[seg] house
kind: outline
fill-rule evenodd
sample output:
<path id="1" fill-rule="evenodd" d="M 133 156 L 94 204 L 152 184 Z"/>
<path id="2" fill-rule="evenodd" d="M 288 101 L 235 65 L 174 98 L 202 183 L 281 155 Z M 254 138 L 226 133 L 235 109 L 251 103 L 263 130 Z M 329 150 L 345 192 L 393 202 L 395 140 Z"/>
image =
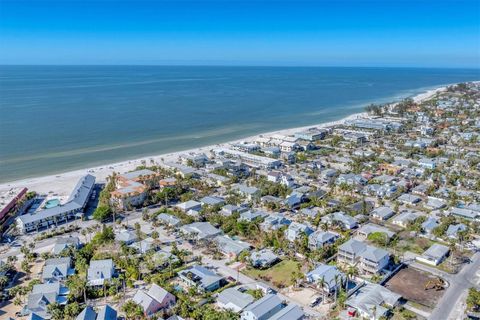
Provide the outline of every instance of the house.
<path id="1" fill-rule="evenodd" d="M 87 271 L 88 285 L 93 286 L 100 286 L 104 284 L 105 280 L 110 280 L 115 275 L 115 271 L 114 264 L 112 259 L 107 259 L 103 260 L 91 260 L 90 265 Z"/>
<path id="2" fill-rule="evenodd" d="M 313 219 L 317 217 L 322 211 L 323 210 L 317 207 L 312 207 L 314 208 L 304 208 L 300 210 L 300 213 L 304 215 Z"/>
<path id="3" fill-rule="evenodd" d="M 129 245 L 137 241 L 137 237 L 138 239 L 136 232 L 132 230 L 120 230 L 115 236 L 115 240 L 119 242 L 124 243 L 127 245 Z"/>
<path id="4" fill-rule="evenodd" d="M 245 308 L 241 315 L 241 320 L 265 320 L 270 319 L 273 315 L 281 310 L 284 306 L 281 299 L 277 295 L 273 294 L 268 294 L 251 304 Z"/>
<path id="5" fill-rule="evenodd" d="M 240 216 L 238 219 L 238 221 L 252 222 L 258 219 L 261 219 L 269 215 L 266 212 L 260 211 L 259 210 L 255 211 L 250 210 L 240 214 Z"/>
<path id="6" fill-rule="evenodd" d="M 462 223 L 459 224 L 451 225 L 448 226 L 448 228 L 445 233 L 447 237 L 453 239 L 457 239 L 458 237 L 458 232 L 466 231 L 467 230 L 467 226 Z"/>
<path id="7" fill-rule="evenodd" d="M 309 141 L 314 141 L 323 140 L 326 136 L 328 132 L 326 129 L 316 128 L 309 128 L 309 129 L 302 131 L 298 132 L 294 134 L 295 138 L 304 140 Z"/>
<path id="8" fill-rule="evenodd" d="M 344 132 L 343 133 L 343 138 L 348 141 L 358 144 L 362 144 L 367 142 L 368 140 L 367 136 L 363 133 L 354 131 L 346 131 Z"/>
<path id="9" fill-rule="evenodd" d="M 284 204 L 290 208 L 297 209 L 300 205 L 304 200 L 304 195 L 301 193 L 297 192 L 293 192 L 286 196 L 286 197 L 284 201 Z"/>
<path id="10" fill-rule="evenodd" d="M 373 210 L 370 214 L 373 218 L 384 221 L 387 220 L 392 217 L 395 213 L 390 207 L 382 206 L 384 207 L 379 207 Z"/>
<path id="11" fill-rule="evenodd" d="M 228 257 L 233 259 L 245 251 L 249 251 L 251 248 L 250 244 L 239 240 L 235 240 L 227 236 L 221 235 L 214 238 L 214 241 L 218 247 L 221 252 Z"/>
<path id="12" fill-rule="evenodd" d="M 150 251 L 154 251 L 158 249 L 160 247 L 159 246 L 153 238 L 149 237 L 147 238 L 133 243 L 128 246 L 135 249 L 139 252 L 139 253 L 144 254 Z"/>
<path id="13" fill-rule="evenodd" d="M 56 239 L 52 252 L 53 255 L 58 255 L 68 248 L 72 248 L 77 249 L 80 247 L 80 241 L 78 237 L 74 237 L 70 236 L 68 237 L 61 237 Z"/>
<path id="14" fill-rule="evenodd" d="M 432 235 L 434 229 L 438 226 L 439 226 L 439 223 L 437 218 L 432 216 L 430 216 L 422 223 L 421 228 L 422 226 L 422 231 L 427 235 Z"/>
<path id="15" fill-rule="evenodd" d="M 390 261 L 390 253 L 383 249 L 368 245 L 367 245 L 364 251 L 360 253 L 360 269 L 364 272 L 370 274 L 377 274 L 387 267 Z"/>
<path id="16" fill-rule="evenodd" d="M 363 272 L 373 274 L 381 272 L 389 263 L 390 255 L 388 251 L 368 245 L 363 242 L 353 239 L 350 240 L 338 247 L 337 261 L 341 264 L 354 265 L 360 264 L 360 268 Z"/>
<path id="17" fill-rule="evenodd" d="M 362 176 L 357 174 L 349 173 L 347 174 L 340 174 L 336 180 L 336 185 L 346 184 L 349 185 L 357 187 L 366 185 L 368 181 Z"/>
<path id="18" fill-rule="evenodd" d="M 157 216 L 157 220 L 158 220 L 164 224 L 169 226 L 176 227 L 180 226 L 181 224 L 181 220 L 178 218 L 172 215 L 164 213 L 162 213 Z"/>
<path id="19" fill-rule="evenodd" d="M 188 200 L 190 201 L 183 202 L 179 204 L 178 204 L 175 206 L 181 210 L 181 211 L 186 213 L 187 212 L 191 210 L 199 211 L 202 207 L 202 204 L 199 202 L 192 200 Z"/>
<path id="20" fill-rule="evenodd" d="M 347 299 L 346 304 L 354 309 L 358 312 L 360 317 L 372 320 L 379 319 L 388 314 L 388 310 L 385 306 L 393 308 L 399 303 L 401 296 L 391 291 L 380 285 L 371 283 L 368 283 L 361 287 L 356 291 Z"/>
<path id="21" fill-rule="evenodd" d="M 412 194 L 418 195 L 421 196 L 426 196 L 429 188 L 426 184 L 420 184 L 412 189 Z"/>
<path id="22" fill-rule="evenodd" d="M 62 305 L 66 305 L 68 301 L 68 288 L 64 287 L 58 282 L 51 282 L 53 283 L 38 284 L 33 286 L 32 291 L 28 296 L 26 305 L 24 307 L 22 313 L 25 314 L 35 314 L 43 318 L 48 319 L 51 317 L 48 311 L 48 305 L 55 303 Z"/>
<path id="23" fill-rule="evenodd" d="M 320 178 L 323 183 L 328 184 L 336 177 L 337 173 L 338 172 L 334 169 L 327 169 L 323 171 L 322 171 L 320 175 Z"/>
<path id="24" fill-rule="evenodd" d="M 223 279 L 223 277 L 202 266 L 198 265 L 195 265 L 183 270 L 178 273 L 180 279 L 190 286 L 195 287 L 200 291 L 213 291 L 221 287 Z"/>
<path id="25" fill-rule="evenodd" d="M 391 239 L 395 234 L 396 233 L 391 231 L 387 228 L 376 224 L 371 223 L 367 223 L 358 229 L 357 234 L 363 238 L 366 239 L 370 234 L 375 233 L 382 233 L 386 235 L 388 239 Z"/>
<path id="26" fill-rule="evenodd" d="M 249 201 L 252 201 L 260 199 L 261 195 L 261 190 L 255 187 L 250 187 L 246 185 L 242 184 L 231 187 L 233 188 L 231 189 L 236 191 L 243 196 Z"/>
<path id="27" fill-rule="evenodd" d="M 293 242 L 298 239 L 303 235 L 309 236 L 309 235 L 313 233 L 313 231 L 308 225 L 296 222 L 292 222 L 285 231 L 285 237 L 291 242 Z"/>
<path id="28" fill-rule="evenodd" d="M 254 298 L 249 294 L 242 292 L 237 288 L 231 287 L 233 288 L 228 288 L 224 290 L 220 293 L 217 298 L 217 304 L 220 308 L 225 309 L 231 310 L 238 313 L 245 309 L 249 305 L 254 301 Z"/>
<path id="29" fill-rule="evenodd" d="M 439 198 L 433 197 L 428 197 L 427 203 L 424 206 L 428 209 L 433 210 L 437 210 L 442 209 L 446 207 L 446 202 L 443 200 Z"/>
<path id="30" fill-rule="evenodd" d="M 221 230 L 214 227 L 208 222 L 195 222 L 190 224 L 182 226 L 180 229 L 182 233 L 194 239 L 199 240 L 206 240 L 211 239 L 223 233 Z"/>
<path id="31" fill-rule="evenodd" d="M 66 222 L 69 220 L 81 217 L 90 197 L 95 185 L 95 177 L 91 175 L 85 175 L 80 179 L 67 200 L 64 204 L 42 210 L 32 213 L 21 215 L 16 219 L 17 227 L 21 233 L 27 233 L 36 230 L 38 230 L 62 223 Z"/>
<path id="32" fill-rule="evenodd" d="M 414 222 L 415 220 L 421 216 L 421 214 L 417 212 L 411 211 L 406 211 L 399 214 L 392 219 L 392 224 L 393 224 L 406 228 L 410 222 Z"/>
<path id="33" fill-rule="evenodd" d="M 169 252 L 161 250 L 158 251 L 153 253 L 150 260 L 153 265 L 154 269 L 160 270 L 172 264 L 174 264 L 179 261 L 179 258 L 173 254 Z"/>
<path id="34" fill-rule="evenodd" d="M 326 245 L 333 244 L 340 237 L 339 234 L 333 232 L 317 230 L 308 236 L 308 243 L 310 250 L 314 250 L 322 248 Z"/>
<path id="35" fill-rule="evenodd" d="M 101 307 L 97 313 L 91 306 L 87 306 L 77 317 L 76 320 L 117 320 L 117 311 L 108 305 L 104 305 L 106 306 Z"/>
<path id="36" fill-rule="evenodd" d="M 161 287 L 155 284 L 154 283 L 148 291 L 142 290 L 138 290 L 132 300 L 136 303 L 141 306 L 144 311 L 144 313 L 148 318 L 163 309 L 167 309 L 174 305 L 176 300 L 174 296 L 170 293 Z"/>
<path id="37" fill-rule="evenodd" d="M 282 176 L 282 172 L 278 171 L 270 171 L 272 172 L 268 172 L 267 177 L 267 181 L 269 181 L 275 183 L 279 182 Z"/>
<path id="38" fill-rule="evenodd" d="M 269 320 L 300 320 L 305 318 L 305 315 L 303 311 L 298 305 L 294 304 L 288 304 L 282 309 L 271 317 L 270 316 Z"/>
<path id="39" fill-rule="evenodd" d="M 334 225 L 335 224 L 340 225 L 343 229 L 350 230 L 357 227 L 358 226 L 358 222 L 352 217 L 348 215 L 343 212 L 339 211 L 340 212 L 335 212 L 330 214 L 323 217 L 322 217 L 321 221 L 330 225 Z"/>
<path id="40" fill-rule="evenodd" d="M 306 274 L 306 278 L 307 282 L 311 283 L 315 283 L 321 287 L 323 281 L 323 289 L 326 293 L 330 294 L 336 290 L 339 290 L 342 285 L 347 279 L 347 278 L 342 272 L 338 270 L 336 266 L 321 264 L 311 271 Z"/>
<path id="41" fill-rule="evenodd" d="M 273 253 L 270 249 L 261 249 L 263 250 L 252 252 L 252 253 L 250 257 L 250 261 L 253 267 L 258 268 L 267 268 L 273 265 L 277 262 L 279 261 L 279 257 Z"/>
<path id="42" fill-rule="evenodd" d="M 447 256 L 450 250 L 447 246 L 435 243 L 420 256 L 417 256 L 416 259 L 417 260 L 424 263 L 435 266 L 439 265 Z"/>
<path id="43" fill-rule="evenodd" d="M 396 199 L 400 202 L 404 204 L 410 205 L 414 205 L 418 203 L 422 200 L 420 197 L 411 194 L 407 194 L 405 193 Z"/>
<path id="44" fill-rule="evenodd" d="M 207 196 L 200 199 L 202 206 L 222 206 L 225 204 L 225 200 L 223 198 L 214 196 Z"/>
<path id="45" fill-rule="evenodd" d="M 240 213 L 245 211 L 248 209 L 245 207 L 241 207 L 234 205 L 228 204 L 224 206 L 223 206 L 221 210 L 220 211 L 221 214 L 225 216 L 229 216 L 236 213 Z"/>
<path id="46" fill-rule="evenodd" d="M 459 208 L 455 207 L 450 209 L 450 214 L 455 216 L 469 220 L 475 220 L 479 218 L 480 216 L 480 211 L 470 209 L 466 208 Z"/>
<path id="47" fill-rule="evenodd" d="M 288 225 L 292 222 L 290 220 L 286 218 L 283 214 L 277 213 L 276 214 L 272 214 L 268 215 L 260 225 L 260 229 L 263 231 L 268 231 L 277 230 L 284 226 Z"/>
<path id="48" fill-rule="evenodd" d="M 418 163 L 421 167 L 432 170 L 435 169 L 436 165 L 436 164 L 435 160 L 426 158 L 423 158 L 419 160 Z"/>
<path id="49" fill-rule="evenodd" d="M 58 258 L 46 259 L 42 274 L 42 281 L 46 282 L 66 280 L 67 277 L 74 274 L 75 270 L 71 266 L 71 257 L 61 257 L 63 258 Z"/>
<path id="50" fill-rule="evenodd" d="M 359 201 L 353 204 L 348 207 L 348 213 L 349 211 L 352 215 L 359 214 L 367 214 L 373 210 L 374 206 L 374 202 L 372 201 Z"/>

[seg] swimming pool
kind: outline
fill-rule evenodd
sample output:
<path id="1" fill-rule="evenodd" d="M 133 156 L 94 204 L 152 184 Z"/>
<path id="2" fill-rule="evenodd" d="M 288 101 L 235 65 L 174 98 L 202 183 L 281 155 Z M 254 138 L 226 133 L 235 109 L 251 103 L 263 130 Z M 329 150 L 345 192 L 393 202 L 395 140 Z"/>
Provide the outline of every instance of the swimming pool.
<path id="1" fill-rule="evenodd" d="M 51 200 L 47 200 L 44 207 L 46 208 L 44 209 L 47 209 L 55 207 L 59 205 L 60 205 L 60 201 L 57 199 L 49 199 Z"/>

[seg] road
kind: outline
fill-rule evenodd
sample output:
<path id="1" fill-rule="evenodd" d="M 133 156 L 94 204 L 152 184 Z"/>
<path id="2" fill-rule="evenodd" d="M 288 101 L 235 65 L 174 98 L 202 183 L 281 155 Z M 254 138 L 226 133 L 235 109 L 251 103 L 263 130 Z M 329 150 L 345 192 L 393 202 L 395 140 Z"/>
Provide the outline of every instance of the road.
<path id="1" fill-rule="evenodd" d="M 451 320 L 462 319 L 465 310 L 462 303 L 466 296 L 465 292 L 471 287 L 480 288 L 480 252 L 476 252 L 473 256 L 470 263 L 464 266 L 459 273 L 451 277 L 450 281 L 450 285 L 443 296 L 438 302 L 435 309 L 433 310 L 429 319 L 434 320 Z"/>

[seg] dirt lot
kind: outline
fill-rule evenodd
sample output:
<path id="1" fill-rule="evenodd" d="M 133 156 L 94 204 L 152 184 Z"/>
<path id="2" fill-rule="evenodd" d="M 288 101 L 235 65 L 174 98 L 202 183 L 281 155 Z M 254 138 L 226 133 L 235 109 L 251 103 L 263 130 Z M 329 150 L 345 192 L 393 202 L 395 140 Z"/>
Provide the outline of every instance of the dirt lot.
<path id="1" fill-rule="evenodd" d="M 433 308 L 444 292 L 444 290 L 438 291 L 434 289 L 426 290 L 424 288 L 426 283 L 430 280 L 436 278 L 435 276 L 423 271 L 410 267 L 408 267 L 401 270 L 386 283 L 385 287 L 396 293 L 400 294 L 406 299 L 428 307 Z"/>

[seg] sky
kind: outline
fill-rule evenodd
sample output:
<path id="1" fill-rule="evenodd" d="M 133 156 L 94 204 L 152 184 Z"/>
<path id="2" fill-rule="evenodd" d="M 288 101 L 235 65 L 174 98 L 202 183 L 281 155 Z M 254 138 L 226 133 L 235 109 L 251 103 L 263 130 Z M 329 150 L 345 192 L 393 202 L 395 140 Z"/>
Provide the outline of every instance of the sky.
<path id="1" fill-rule="evenodd" d="M 152 1 L 87 1 L 0 0 L 0 64 L 95 64 L 236 65 L 417 67 L 480 68 L 480 0 L 399 0 L 261 1 Z"/>

